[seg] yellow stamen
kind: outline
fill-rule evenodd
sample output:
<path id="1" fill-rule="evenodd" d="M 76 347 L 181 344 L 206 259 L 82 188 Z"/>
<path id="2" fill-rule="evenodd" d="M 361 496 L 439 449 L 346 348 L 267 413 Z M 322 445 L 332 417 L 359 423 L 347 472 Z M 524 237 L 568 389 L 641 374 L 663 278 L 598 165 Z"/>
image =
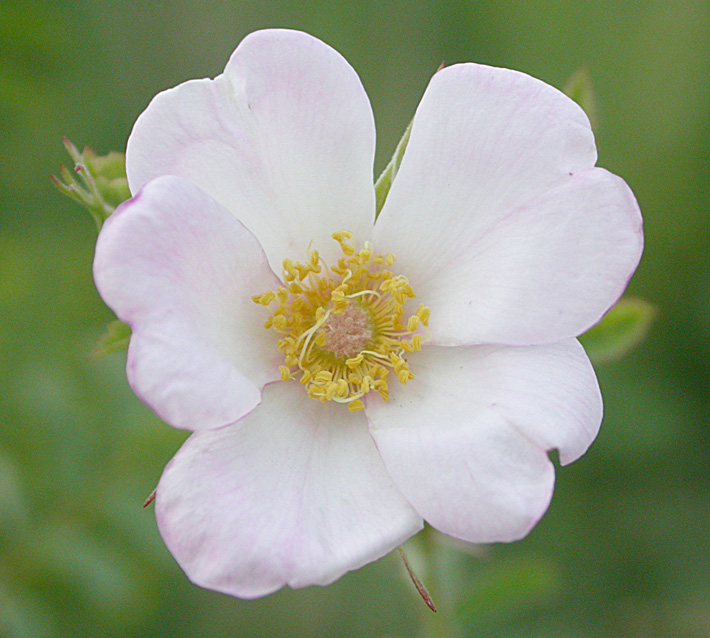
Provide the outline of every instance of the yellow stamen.
<path id="1" fill-rule="evenodd" d="M 419 350 L 428 333 L 422 331 L 428 324 L 430 312 L 426 306 L 420 305 L 414 314 L 406 317 L 404 307 L 415 295 L 406 277 L 394 273 L 389 269 L 395 261 L 394 254 L 376 254 L 371 243 L 367 242 L 357 251 L 352 243 L 352 233 L 344 230 L 331 235 L 339 243 L 343 255 L 334 266 L 328 266 L 310 245 L 304 264 L 286 258 L 283 263 L 283 278 L 285 286 L 253 297 L 254 302 L 269 308 L 270 314 L 263 325 L 282 335 L 276 347 L 284 354 L 284 364 L 279 368 L 282 381 L 298 379 L 304 387 L 308 396 L 322 402 L 329 401 L 346 404 L 351 412 L 364 409 L 363 396 L 374 391 L 385 400 L 389 399 L 388 378 L 395 378 L 403 385 L 414 378 L 405 355 Z"/>

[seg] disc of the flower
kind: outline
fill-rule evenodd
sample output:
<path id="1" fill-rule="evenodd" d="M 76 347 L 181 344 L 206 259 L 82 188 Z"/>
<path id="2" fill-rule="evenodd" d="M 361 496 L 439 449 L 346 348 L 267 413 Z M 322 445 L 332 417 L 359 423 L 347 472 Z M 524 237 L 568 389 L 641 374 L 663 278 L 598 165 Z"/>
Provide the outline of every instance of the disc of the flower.
<path id="1" fill-rule="evenodd" d="M 351 412 L 364 409 L 362 398 L 370 392 L 377 392 L 386 402 L 389 398 L 388 377 L 392 371 L 399 382 L 404 385 L 414 377 L 404 355 L 420 350 L 426 333 L 420 330 L 428 325 L 429 309 L 422 305 L 405 320 L 404 304 L 415 295 L 406 278 L 389 270 L 395 260 L 394 254 L 377 254 L 369 241 L 357 252 L 352 245 L 352 233 L 344 230 L 332 235 L 340 245 L 343 255 L 334 266 L 322 265 L 318 252 L 312 249 L 305 264 L 284 259 L 283 270 L 284 287 L 253 297 L 256 303 L 273 307 L 265 325 L 283 336 L 277 345 L 284 354 L 284 365 L 280 367 L 282 380 L 286 381 L 296 376 L 305 387 L 310 398 L 347 404 Z"/>
<path id="2" fill-rule="evenodd" d="M 200 585 L 242 597 L 257 597 L 286 585 L 324 584 L 392 550 L 428 522 L 442 532 L 469 542 L 510 541 L 524 536 L 547 509 L 555 473 L 546 452 L 556 447 L 563 465 L 580 457 L 594 439 L 601 420 L 601 398 L 592 366 L 575 337 L 597 322 L 621 295 L 642 250 L 641 214 L 624 181 L 597 167 L 593 135 L 583 111 L 559 91 L 524 74 L 475 64 L 448 66 L 433 77 L 414 116 L 409 143 L 376 223 L 373 183 L 374 123 L 368 99 L 355 72 L 336 51 L 305 33 L 269 29 L 246 37 L 217 78 L 191 81 L 156 96 L 136 123 L 128 143 L 127 172 L 134 197 L 110 216 L 98 239 L 94 272 L 100 294 L 132 331 L 127 368 L 133 390 L 172 426 L 196 431 L 165 470 L 157 489 L 156 512 L 163 539 L 188 576 Z"/>

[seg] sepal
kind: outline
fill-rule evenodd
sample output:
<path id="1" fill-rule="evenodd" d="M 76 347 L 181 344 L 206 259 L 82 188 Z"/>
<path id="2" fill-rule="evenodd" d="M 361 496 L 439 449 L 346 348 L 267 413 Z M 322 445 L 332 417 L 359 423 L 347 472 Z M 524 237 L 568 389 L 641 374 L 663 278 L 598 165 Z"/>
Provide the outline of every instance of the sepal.
<path id="1" fill-rule="evenodd" d="M 581 107 L 585 112 L 590 121 L 592 129 L 596 131 L 598 124 L 598 111 L 597 104 L 592 82 L 591 77 L 586 67 L 582 67 L 570 76 L 563 89 L 563 92 Z"/>
<path id="2" fill-rule="evenodd" d="M 376 207 L 376 217 L 383 207 L 392 184 L 401 164 L 404 153 L 410 137 L 413 119 L 407 127 L 395 150 L 393 155 L 389 162 L 375 183 Z"/>
<path id="3" fill-rule="evenodd" d="M 651 326 L 656 310 L 653 305 L 642 299 L 628 297 L 620 300 L 605 316 L 598 324 L 579 337 L 579 339 L 593 363 L 598 364 L 620 359 L 638 345 L 646 336 Z"/>
<path id="4" fill-rule="evenodd" d="M 113 353 L 127 349 L 132 332 L 130 327 L 126 324 L 118 320 L 113 320 L 107 327 L 105 331 L 98 340 L 92 353 L 93 358 L 100 358 Z"/>
<path id="5" fill-rule="evenodd" d="M 93 218 L 99 230 L 103 223 L 113 212 L 117 206 L 131 197 L 126 177 L 125 157 L 122 153 L 112 152 L 104 156 L 99 156 L 87 147 L 81 152 L 65 137 L 64 144 L 74 163 L 74 168 L 71 172 L 64 164 L 60 168 L 60 178 L 50 176 L 51 180 L 60 191 L 87 209 Z"/>

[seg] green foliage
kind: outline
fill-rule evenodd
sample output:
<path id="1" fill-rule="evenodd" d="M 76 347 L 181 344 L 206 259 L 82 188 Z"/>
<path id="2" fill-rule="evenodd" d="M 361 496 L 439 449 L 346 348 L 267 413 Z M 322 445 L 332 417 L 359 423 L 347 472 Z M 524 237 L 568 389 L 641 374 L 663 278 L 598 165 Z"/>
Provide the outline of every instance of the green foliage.
<path id="1" fill-rule="evenodd" d="M 375 183 L 376 205 L 376 215 L 379 215 L 384 204 L 392 184 L 401 164 L 402 159 L 411 133 L 412 121 L 410 121 L 395 150 L 389 162 Z"/>
<path id="2" fill-rule="evenodd" d="M 127 349 L 132 331 L 128 325 L 118 320 L 110 322 L 104 333 L 97 342 L 92 355 L 97 358 L 105 356 L 109 354 Z"/>
<path id="3" fill-rule="evenodd" d="M 62 164 L 60 171 L 63 180 L 51 176 L 52 181 L 60 191 L 89 211 L 95 222 L 98 230 L 120 204 L 130 198 L 126 174 L 124 153 L 112 152 L 104 156 L 99 156 L 87 147 L 81 152 L 65 137 L 64 144 L 75 165 L 73 172 Z M 131 334 L 130 327 L 119 320 L 111 322 L 97 342 L 92 354 L 97 358 L 116 352 L 125 350 L 128 346 Z"/>
<path id="4" fill-rule="evenodd" d="M 553 598 L 562 589 L 562 581 L 557 569 L 550 561 L 537 557 L 529 556 L 513 560 L 499 560 L 488 564 L 482 569 L 459 605 L 459 616 L 466 625 L 487 626 L 494 625 L 502 619 L 525 615 L 532 609 L 538 608 Z"/>
<path id="5" fill-rule="evenodd" d="M 87 209 L 93 218 L 99 230 L 105 221 L 120 203 L 130 198 L 125 167 L 125 157 L 122 153 L 112 152 L 105 156 L 98 156 L 88 147 L 81 152 L 65 137 L 64 144 L 75 165 L 72 173 L 64 164 L 60 167 L 61 180 L 51 175 L 52 181 L 60 191 Z"/>
<path id="6" fill-rule="evenodd" d="M 576 102 L 586 113 L 590 121 L 592 128 L 596 129 L 598 125 L 598 108 L 591 77 L 587 69 L 583 67 L 575 72 L 568 80 L 563 89 L 563 92 Z"/>
<path id="7" fill-rule="evenodd" d="M 654 307 L 649 303 L 641 299 L 633 298 L 623 298 L 615 305 L 599 323 L 579 338 L 589 356 L 594 363 L 604 363 L 619 359 L 629 352 L 643 340 L 647 335 L 656 312 Z"/>
<path id="8" fill-rule="evenodd" d="M 436 63 L 469 60 L 523 70 L 558 86 L 581 64 L 591 68 L 604 126 L 598 133 L 602 164 L 631 183 L 647 220 L 647 251 L 631 293 L 658 300 L 661 310 L 642 354 L 599 369 L 605 400 L 605 426 L 586 457 L 559 472 L 551 508 L 529 537 L 521 542 L 480 549 L 475 557 L 448 556 L 463 572 L 459 582 L 472 610 L 462 609 L 471 638 L 707 637 L 710 624 L 710 527 L 708 434 L 710 383 L 710 180 L 707 175 L 710 129 L 707 113 L 710 12 L 706 1 L 617 3 L 522 2 L 487 0 L 471 3 L 408 3 L 406 8 L 370 0 L 350 6 L 322 0 L 302 4 L 285 2 L 197 3 L 180 0 L 173 6 L 80 0 L 68 3 L 42 1 L 0 3 L 0 290 L 0 368 L 5 373 L 0 412 L 0 636 L 11 638 L 292 637 L 414 636 L 419 608 L 432 616 L 407 580 L 396 580 L 391 561 L 380 561 L 325 587 L 286 591 L 256 601 L 238 601 L 191 585 L 169 555 L 156 530 L 152 510 L 140 507 L 185 435 L 158 422 L 127 389 L 122 355 L 95 360 L 87 356 L 99 330 L 111 319 L 91 283 L 92 237 L 68 203 L 49 190 L 45 175 L 61 162 L 59 136 L 90 140 L 98 148 L 122 148 L 135 118 L 157 91 L 184 80 L 219 73 L 236 42 L 247 32 L 270 23 L 314 32 L 345 55 L 360 74 L 374 105 L 378 132 L 378 167 L 384 167 Z M 509 590 L 512 602 L 502 615 L 484 600 L 501 601 Z M 451 598 L 446 588 L 434 600 L 442 609 Z"/>

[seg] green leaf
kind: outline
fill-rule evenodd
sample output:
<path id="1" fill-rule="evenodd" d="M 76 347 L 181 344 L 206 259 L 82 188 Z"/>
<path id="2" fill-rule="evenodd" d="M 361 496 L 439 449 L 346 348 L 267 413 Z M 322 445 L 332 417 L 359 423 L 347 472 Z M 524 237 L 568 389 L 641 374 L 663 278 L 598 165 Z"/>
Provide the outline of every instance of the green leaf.
<path id="1" fill-rule="evenodd" d="M 105 221 L 113 212 L 117 206 L 131 197 L 127 181 L 125 167 L 125 156 L 120 153 L 112 152 L 105 156 L 98 156 L 87 147 L 82 153 L 65 137 L 64 144 L 75 165 L 72 172 L 63 164 L 60 168 L 61 179 L 50 175 L 51 180 L 60 191 L 87 209 L 100 229 Z"/>
<path id="2" fill-rule="evenodd" d="M 635 298 L 623 298 L 608 312 L 601 322 L 582 335 L 580 339 L 590 358 L 595 363 L 603 363 L 619 359 L 629 352 L 645 338 L 651 326 L 656 310 L 652 304 L 641 299 Z"/>
<path id="3" fill-rule="evenodd" d="M 598 110 L 591 77 L 587 69 L 583 67 L 575 72 L 568 80 L 563 89 L 564 93 L 578 104 L 586 113 L 590 121 L 593 130 L 596 130 L 598 123 Z"/>
<path id="4" fill-rule="evenodd" d="M 126 324 L 118 320 L 114 320 L 108 325 L 105 333 L 99 339 L 92 353 L 93 358 L 99 358 L 118 351 L 125 350 L 128 346 L 131 334 L 131 328 Z"/>
<path id="5" fill-rule="evenodd" d="M 375 183 L 376 205 L 376 215 L 378 216 L 384 204 L 392 184 L 401 164 L 402 159 L 411 134 L 412 122 L 411 120 L 399 142 L 391 159 L 380 176 Z"/>

